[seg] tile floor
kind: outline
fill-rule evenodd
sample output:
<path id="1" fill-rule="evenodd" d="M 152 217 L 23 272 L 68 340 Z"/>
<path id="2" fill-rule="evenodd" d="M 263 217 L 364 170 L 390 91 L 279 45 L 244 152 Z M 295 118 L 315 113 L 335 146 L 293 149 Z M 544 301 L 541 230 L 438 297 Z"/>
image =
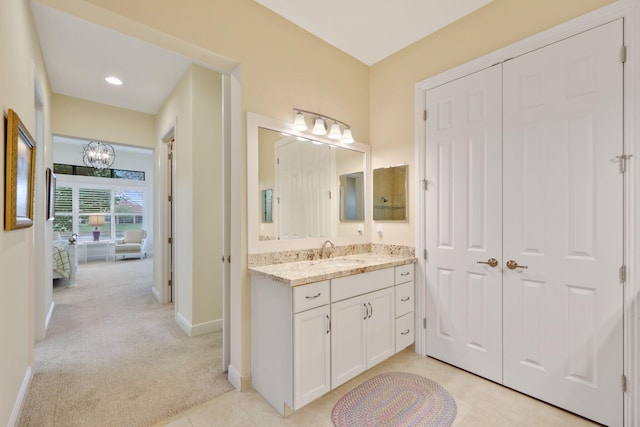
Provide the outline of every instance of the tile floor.
<path id="1" fill-rule="evenodd" d="M 285 419 L 280 416 L 256 391 L 239 392 L 232 391 L 202 404 L 172 418 L 157 424 L 153 427 L 204 427 L 223 426 L 227 427 L 282 426 L 332 427 L 331 411 L 338 398 L 362 382 L 380 373 L 390 371 L 403 371 L 419 374 L 437 381 L 451 393 L 457 404 L 457 414 L 453 427 L 472 426 L 489 426 L 493 427 L 508 426 L 546 426 L 596 426 L 596 424 L 572 414 L 453 367 L 433 359 L 422 357 L 407 349 L 311 403 Z"/>

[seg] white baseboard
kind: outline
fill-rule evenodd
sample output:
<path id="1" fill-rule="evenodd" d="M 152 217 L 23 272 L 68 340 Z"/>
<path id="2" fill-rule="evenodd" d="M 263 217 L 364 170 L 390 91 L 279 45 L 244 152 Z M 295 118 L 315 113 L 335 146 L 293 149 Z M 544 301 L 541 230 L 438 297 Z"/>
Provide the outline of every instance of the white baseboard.
<path id="1" fill-rule="evenodd" d="M 186 332 L 188 336 L 192 337 L 204 335 L 222 330 L 222 319 L 215 320 L 198 324 L 197 325 L 193 325 L 185 318 L 180 313 L 176 313 L 176 320 L 179 326 Z"/>
<path id="2" fill-rule="evenodd" d="M 229 365 L 228 370 L 228 380 L 238 391 L 242 391 L 242 379 L 239 371 L 231 365 Z"/>
<path id="3" fill-rule="evenodd" d="M 20 416 L 22 412 L 24 401 L 28 392 L 32 378 L 32 370 L 30 366 L 25 373 L 22 384 L 7 425 L 9 427 L 13 427 L 17 426 Z"/>
<path id="4" fill-rule="evenodd" d="M 157 302 L 162 303 L 160 293 L 153 285 L 151 289 L 152 295 Z"/>
<path id="5" fill-rule="evenodd" d="M 47 331 L 49 326 L 50 320 L 54 310 L 55 304 L 52 300 L 50 307 L 49 306 L 49 310 L 45 319 L 45 336 Z"/>

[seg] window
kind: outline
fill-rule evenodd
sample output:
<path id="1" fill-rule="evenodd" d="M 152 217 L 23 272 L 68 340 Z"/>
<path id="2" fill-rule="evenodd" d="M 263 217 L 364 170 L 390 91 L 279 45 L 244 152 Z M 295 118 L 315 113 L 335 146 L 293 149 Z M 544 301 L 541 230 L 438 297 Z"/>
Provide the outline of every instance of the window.
<path id="1" fill-rule="evenodd" d="M 95 226 L 89 223 L 89 215 L 100 214 L 104 216 L 104 224 L 98 226 L 102 240 L 111 240 L 123 237 L 126 230 L 145 228 L 145 189 L 103 185 L 90 187 L 86 184 L 68 185 L 61 184 L 56 189 L 56 216 L 53 223 L 53 230 L 61 232 L 62 236 L 66 238 L 74 232 L 78 234 L 78 240 L 92 240 Z"/>
<path id="2" fill-rule="evenodd" d="M 74 165 L 54 163 L 53 171 L 57 174 L 61 174 L 82 176 L 97 177 L 132 180 L 139 181 L 145 181 L 145 171 L 134 171 L 118 169 L 98 169 L 90 167 Z"/>

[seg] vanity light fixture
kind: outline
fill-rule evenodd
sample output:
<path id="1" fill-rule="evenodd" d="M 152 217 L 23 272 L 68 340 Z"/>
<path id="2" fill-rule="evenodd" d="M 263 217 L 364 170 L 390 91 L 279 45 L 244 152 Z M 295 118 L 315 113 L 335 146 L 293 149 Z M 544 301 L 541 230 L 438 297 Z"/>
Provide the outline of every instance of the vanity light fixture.
<path id="1" fill-rule="evenodd" d="M 308 129 L 305 117 L 305 114 L 311 115 L 315 117 L 313 129 L 311 131 L 312 134 L 317 135 L 323 135 L 327 134 L 327 128 L 326 121 L 330 122 L 331 126 L 329 131 L 328 138 L 334 140 L 340 140 L 341 143 L 349 144 L 354 142 L 351 129 L 349 125 L 341 121 L 328 116 L 297 108 L 292 108 L 296 113 L 292 128 L 298 131 L 304 131 Z M 341 126 L 345 129 L 342 131 Z"/>

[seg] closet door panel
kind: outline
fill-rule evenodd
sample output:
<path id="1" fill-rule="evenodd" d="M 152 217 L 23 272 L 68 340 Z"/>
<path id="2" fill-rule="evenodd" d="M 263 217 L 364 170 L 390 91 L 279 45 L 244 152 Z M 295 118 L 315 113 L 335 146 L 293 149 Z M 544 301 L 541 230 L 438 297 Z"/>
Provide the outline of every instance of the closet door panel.
<path id="1" fill-rule="evenodd" d="M 426 95 L 428 118 L 426 125 L 427 146 L 426 161 L 426 176 L 428 184 L 426 213 L 427 283 L 427 354 L 497 382 L 502 381 L 502 298 L 500 266 L 492 267 L 487 264 L 477 264 L 492 258 L 501 259 L 502 234 L 501 201 L 501 66 L 495 66 L 428 91 Z"/>
<path id="2" fill-rule="evenodd" d="M 504 252 L 503 263 L 512 260 L 522 267 L 504 268 L 504 384 L 513 388 L 609 426 L 622 425 L 623 395 L 620 383 L 623 372 L 623 291 L 619 271 L 623 261 L 622 173 L 616 157 L 623 153 L 622 127 L 623 105 L 621 49 L 622 43 L 622 21 L 615 21 L 511 60 L 504 63 L 504 185 Z"/>

